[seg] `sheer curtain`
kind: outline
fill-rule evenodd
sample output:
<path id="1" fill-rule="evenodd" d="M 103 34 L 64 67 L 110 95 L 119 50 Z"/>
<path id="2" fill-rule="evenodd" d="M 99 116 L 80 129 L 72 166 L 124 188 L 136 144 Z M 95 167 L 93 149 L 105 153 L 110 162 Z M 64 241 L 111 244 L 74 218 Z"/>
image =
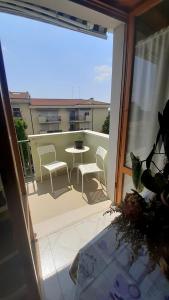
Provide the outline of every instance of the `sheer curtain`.
<path id="1" fill-rule="evenodd" d="M 128 138 L 126 158 L 126 165 L 131 167 L 130 152 L 132 152 L 136 155 L 140 156 L 142 159 L 146 158 L 152 147 L 155 140 L 156 134 L 159 127 L 157 119 L 158 115 L 158 111 L 162 111 L 166 102 L 169 98 L 169 27 L 154 34 L 148 38 L 137 43 L 135 49 L 135 54 L 134 71 L 131 104 L 128 133 Z"/>

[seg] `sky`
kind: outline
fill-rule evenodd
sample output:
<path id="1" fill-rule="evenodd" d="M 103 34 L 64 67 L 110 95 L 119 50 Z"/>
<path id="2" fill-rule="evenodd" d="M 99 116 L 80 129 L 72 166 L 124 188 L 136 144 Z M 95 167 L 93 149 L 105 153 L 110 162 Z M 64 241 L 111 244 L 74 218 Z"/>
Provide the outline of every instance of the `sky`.
<path id="1" fill-rule="evenodd" d="M 9 91 L 28 91 L 32 97 L 43 98 L 80 98 L 87 99 L 92 98 L 103 101 L 110 102 L 111 84 L 112 56 L 113 38 L 113 34 L 108 34 L 108 39 L 106 40 L 83 34 L 48 24 L 12 15 L 0 13 L 0 35 Z"/>

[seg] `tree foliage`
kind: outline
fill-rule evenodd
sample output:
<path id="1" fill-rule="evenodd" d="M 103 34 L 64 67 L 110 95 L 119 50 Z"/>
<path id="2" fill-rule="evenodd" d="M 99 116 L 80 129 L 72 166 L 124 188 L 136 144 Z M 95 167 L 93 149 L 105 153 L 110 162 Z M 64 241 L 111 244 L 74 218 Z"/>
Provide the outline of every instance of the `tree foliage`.
<path id="1" fill-rule="evenodd" d="M 28 140 L 27 139 L 26 131 L 27 127 L 27 126 L 25 122 L 22 118 L 14 118 L 14 123 L 16 131 L 16 133 L 18 141 Z M 26 142 L 19 145 L 22 147 L 23 153 L 24 158 L 26 166 L 28 163 L 28 151 Z"/>
<path id="2" fill-rule="evenodd" d="M 24 120 L 20 118 L 14 118 L 14 123 L 16 131 L 18 141 L 22 140 L 26 140 L 27 138 L 26 131 L 25 131 L 27 128 L 27 126 Z"/>
<path id="3" fill-rule="evenodd" d="M 106 118 L 104 123 L 102 127 L 102 132 L 106 134 L 109 134 L 109 130 L 110 120 L 110 116 L 109 114 Z"/>

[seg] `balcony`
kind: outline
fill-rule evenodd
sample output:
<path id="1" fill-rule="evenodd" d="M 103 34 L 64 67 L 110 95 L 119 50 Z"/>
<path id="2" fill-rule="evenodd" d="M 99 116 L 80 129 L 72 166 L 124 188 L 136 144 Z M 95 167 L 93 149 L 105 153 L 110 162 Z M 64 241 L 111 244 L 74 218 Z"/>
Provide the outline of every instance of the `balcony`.
<path id="1" fill-rule="evenodd" d="M 78 123 L 82 122 L 83 124 L 84 122 L 87 123 L 92 121 L 86 118 L 80 118 L 72 119 L 73 118 L 69 119 L 70 124 L 71 122 Z"/>
<path id="2" fill-rule="evenodd" d="M 78 186 L 76 176 L 76 169 L 72 170 L 71 185 L 71 190 L 67 185 L 67 179 L 65 173 L 59 172 L 53 177 L 54 189 L 55 191 L 52 195 L 49 178 L 44 172 L 44 178 L 42 184 L 40 181 L 40 170 L 37 146 L 50 144 L 54 144 L 56 149 L 57 160 L 68 162 L 69 170 L 72 166 L 72 158 L 71 154 L 66 152 L 65 148 L 74 145 L 74 141 L 80 139 L 84 141 L 84 145 L 88 146 L 91 149 L 83 155 L 83 163 L 95 162 L 95 153 L 98 146 L 101 146 L 108 150 L 109 144 L 109 136 L 104 134 L 90 131 L 78 131 L 76 132 L 68 132 L 48 134 L 34 135 L 29 136 L 35 175 L 34 179 L 26 178 L 26 184 L 29 206 L 33 224 L 34 233 L 38 241 L 40 261 L 42 273 L 42 284 L 44 292 L 44 299 L 56 299 L 56 295 L 60 295 L 60 299 L 69 300 L 73 298 L 75 287 L 69 276 L 69 266 L 73 260 L 79 249 L 85 245 L 109 224 L 112 218 L 108 215 L 103 216 L 103 214 L 109 207 L 111 203 L 101 179 L 101 184 L 94 175 L 87 175 L 84 181 L 84 198 L 82 198 L 81 189 L 81 179 Z M 107 160 L 105 166 L 107 171 Z"/>
<path id="3" fill-rule="evenodd" d="M 69 122 L 91 122 L 91 120 L 90 115 L 85 116 L 87 115 L 80 115 L 78 116 L 72 117 L 71 115 L 69 118 Z"/>
<path id="4" fill-rule="evenodd" d="M 61 116 L 56 117 L 58 116 L 50 116 L 52 117 L 46 116 L 39 116 L 39 118 L 38 119 L 40 124 L 47 124 L 45 123 L 50 124 L 57 123 L 61 122 Z"/>

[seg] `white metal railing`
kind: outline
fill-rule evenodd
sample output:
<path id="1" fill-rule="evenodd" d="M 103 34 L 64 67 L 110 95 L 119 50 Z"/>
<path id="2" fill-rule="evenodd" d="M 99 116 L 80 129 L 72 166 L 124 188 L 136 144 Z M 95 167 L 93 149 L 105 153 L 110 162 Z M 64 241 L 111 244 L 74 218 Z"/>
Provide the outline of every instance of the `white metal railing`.
<path id="1" fill-rule="evenodd" d="M 56 123 L 61 122 L 61 116 L 39 116 L 39 118 L 38 119 L 40 124 L 47 123 Z"/>
<path id="2" fill-rule="evenodd" d="M 28 140 L 21 140 L 19 141 L 18 142 L 19 148 L 21 160 L 22 165 L 23 169 L 24 177 L 32 177 L 34 176 L 34 172 L 32 156 L 31 151 L 30 145 L 30 141 Z"/>

